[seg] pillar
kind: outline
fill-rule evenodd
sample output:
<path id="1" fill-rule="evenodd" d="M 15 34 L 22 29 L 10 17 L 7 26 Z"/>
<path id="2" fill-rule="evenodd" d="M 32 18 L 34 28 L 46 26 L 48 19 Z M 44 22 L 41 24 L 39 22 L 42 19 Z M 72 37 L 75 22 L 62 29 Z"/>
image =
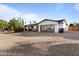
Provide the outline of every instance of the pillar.
<path id="1" fill-rule="evenodd" d="M 58 25 L 55 25 L 55 33 L 58 33 L 59 27 Z"/>
<path id="2" fill-rule="evenodd" d="M 38 25 L 38 32 L 41 32 L 40 27 L 40 25 Z"/>

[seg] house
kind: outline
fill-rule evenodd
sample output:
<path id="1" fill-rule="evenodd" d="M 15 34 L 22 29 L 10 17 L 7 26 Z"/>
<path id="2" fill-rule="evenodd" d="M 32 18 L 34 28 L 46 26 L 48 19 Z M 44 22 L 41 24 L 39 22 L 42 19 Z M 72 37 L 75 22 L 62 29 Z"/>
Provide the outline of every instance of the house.
<path id="1" fill-rule="evenodd" d="M 57 33 L 62 30 L 65 32 L 68 31 L 68 25 L 65 19 L 59 20 L 53 20 L 49 19 L 45 19 L 40 22 L 35 24 L 30 24 L 25 27 L 28 29 L 35 30 L 39 32 L 52 32 Z"/>
<path id="2" fill-rule="evenodd" d="M 38 31 L 38 28 L 37 30 L 38 26 L 37 27 L 38 23 L 34 23 L 36 24 L 29 24 L 24 26 L 26 31 Z"/>

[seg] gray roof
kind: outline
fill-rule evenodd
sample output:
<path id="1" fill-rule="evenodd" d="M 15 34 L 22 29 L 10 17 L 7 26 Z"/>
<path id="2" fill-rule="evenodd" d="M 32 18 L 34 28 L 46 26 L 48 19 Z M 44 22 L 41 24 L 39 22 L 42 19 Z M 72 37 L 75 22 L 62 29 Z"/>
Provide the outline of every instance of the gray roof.
<path id="1" fill-rule="evenodd" d="M 65 19 L 59 20 L 53 20 L 49 19 L 45 19 L 40 22 L 38 24 L 44 21 L 51 21 L 58 22 L 67 21 Z"/>
<path id="2" fill-rule="evenodd" d="M 27 25 L 32 26 L 37 25 L 42 22 L 45 21 L 49 21 L 60 22 L 65 21 L 66 25 L 67 23 L 65 19 L 59 20 L 53 20 L 49 19 L 45 19 L 41 21 L 40 22 L 35 24 L 29 24 L 24 26 L 29 26 Z"/>

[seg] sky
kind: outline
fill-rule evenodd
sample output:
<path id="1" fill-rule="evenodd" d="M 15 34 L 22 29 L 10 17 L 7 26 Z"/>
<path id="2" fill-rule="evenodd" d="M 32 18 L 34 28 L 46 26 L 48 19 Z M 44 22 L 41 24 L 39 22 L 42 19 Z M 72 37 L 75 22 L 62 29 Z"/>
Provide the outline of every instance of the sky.
<path id="1" fill-rule="evenodd" d="M 19 17 L 23 18 L 25 23 L 28 24 L 29 24 L 30 20 L 32 23 L 34 21 L 39 22 L 45 19 L 49 19 L 56 20 L 66 19 L 68 23 L 75 22 L 79 22 L 79 4 L 75 3 L 1 3 L 0 6 L 0 19 L 3 19 L 8 21 L 12 18 L 19 18 Z"/>

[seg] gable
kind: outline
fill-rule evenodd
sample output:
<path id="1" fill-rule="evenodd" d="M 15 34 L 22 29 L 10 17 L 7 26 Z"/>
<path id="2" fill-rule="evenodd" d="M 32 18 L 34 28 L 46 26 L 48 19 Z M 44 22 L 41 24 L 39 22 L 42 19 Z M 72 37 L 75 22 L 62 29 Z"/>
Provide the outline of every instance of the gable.
<path id="1" fill-rule="evenodd" d="M 58 24 L 58 22 L 51 21 L 49 20 L 45 20 L 47 21 L 43 21 L 38 24 L 38 25 L 42 25 L 53 24 Z"/>

